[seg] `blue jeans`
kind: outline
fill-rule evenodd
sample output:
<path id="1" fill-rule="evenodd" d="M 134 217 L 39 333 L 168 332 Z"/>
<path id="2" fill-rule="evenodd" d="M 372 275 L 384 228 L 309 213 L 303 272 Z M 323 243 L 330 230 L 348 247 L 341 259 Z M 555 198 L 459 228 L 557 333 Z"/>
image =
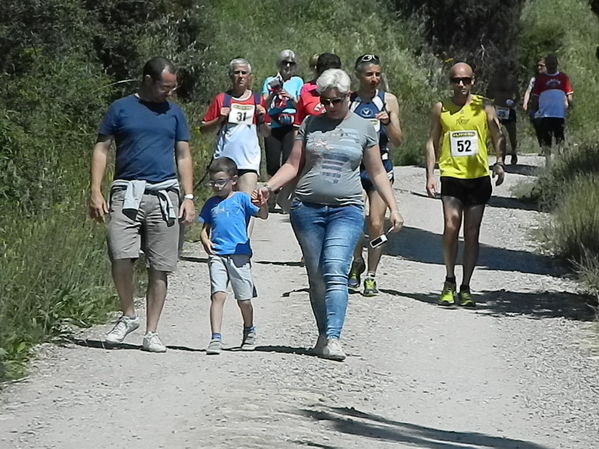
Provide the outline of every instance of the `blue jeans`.
<path id="1" fill-rule="evenodd" d="M 362 234 L 364 219 L 362 206 L 355 205 L 334 207 L 311 203 L 304 203 L 294 200 L 290 212 L 290 220 L 297 239 L 301 247 L 309 280 L 310 301 L 320 334 L 330 338 L 339 338 L 344 321 L 348 302 L 348 291 L 347 287 L 348 275 L 353 252 L 358 240 Z"/>

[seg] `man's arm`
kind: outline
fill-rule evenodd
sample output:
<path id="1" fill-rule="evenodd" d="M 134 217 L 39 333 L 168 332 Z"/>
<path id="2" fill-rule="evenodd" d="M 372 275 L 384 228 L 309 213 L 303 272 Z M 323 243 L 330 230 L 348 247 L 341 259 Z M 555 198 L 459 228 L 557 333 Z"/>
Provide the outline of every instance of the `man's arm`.
<path id="1" fill-rule="evenodd" d="M 501 129 L 499 121 L 496 116 L 495 109 L 489 104 L 485 105 L 485 109 L 489 131 L 490 131 L 492 144 L 494 148 L 496 156 L 496 162 L 493 167 L 493 177 L 497 176 L 496 186 L 502 185 L 505 174 L 503 167 L 503 155 L 502 146 L 505 145 L 504 137 Z"/>
<path id="2" fill-rule="evenodd" d="M 108 214 L 108 207 L 102 192 L 102 182 L 106 168 L 109 149 L 113 140 L 112 136 L 99 135 L 93 149 L 92 156 L 90 174 L 90 187 L 89 210 L 89 214 L 91 218 L 99 222 L 104 222 L 104 215 Z"/>
<path id="3" fill-rule="evenodd" d="M 426 189 L 427 193 L 430 197 L 434 197 L 436 193 L 436 182 L 434 176 L 434 167 L 438 157 L 439 151 L 439 143 L 441 136 L 441 132 L 440 117 L 442 104 L 439 102 L 432 107 L 431 118 L 430 134 L 426 144 L 425 152 L 426 168 Z"/>
<path id="4" fill-rule="evenodd" d="M 175 155 L 176 157 L 180 184 L 184 195 L 193 194 L 193 170 L 191 154 L 188 141 L 177 141 L 175 145 Z M 181 204 L 179 213 L 179 217 L 185 224 L 189 224 L 193 222 L 195 215 L 195 209 L 193 200 L 188 199 L 184 199 Z"/>
<path id="5" fill-rule="evenodd" d="M 396 96 L 390 93 L 385 93 L 385 100 L 388 118 L 383 117 L 379 117 L 382 113 L 377 114 L 377 118 L 383 122 L 388 123 L 386 126 L 386 132 L 393 147 L 398 147 L 401 142 L 402 133 L 399 118 L 399 105 Z"/>

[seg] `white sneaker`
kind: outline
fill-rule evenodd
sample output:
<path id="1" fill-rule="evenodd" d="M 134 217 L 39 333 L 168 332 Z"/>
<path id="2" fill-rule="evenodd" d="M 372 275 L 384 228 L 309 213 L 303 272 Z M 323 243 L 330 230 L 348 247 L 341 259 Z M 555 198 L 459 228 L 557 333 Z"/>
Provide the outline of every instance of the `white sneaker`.
<path id="1" fill-rule="evenodd" d="M 332 338 L 327 341 L 327 345 L 323 348 L 321 357 L 327 359 L 339 361 L 342 361 L 347 357 L 343 350 L 339 341 L 340 340 L 336 338 Z"/>
<path id="2" fill-rule="evenodd" d="M 323 351 L 327 344 L 327 340 L 325 335 L 321 334 L 319 334 L 317 341 L 315 345 L 311 350 L 312 353 L 317 356 L 321 356 L 323 353 Z"/>
<path id="3" fill-rule="evenodd" d="M 166 352 L 167 348 L 161 341 L 157 334 L 158 333 L 149 332 L 144 336 L 142 346 L 142 350 L 146 351 L 153 352 L 161 353 Z"/>
<path id="4" fill-rule="evenodd" d="M 140 323 L 139 317 L 130 317 L 122 315 L 118 320 L 113 329 L 106 335 L 105 341 L 109 343 L 122 343 L 127 335 L 135 330 L 139 327 Z"/>
<path id="5" fill-rule="evenodd" d="M 221 353 L 222 349 L 222 343 L 221 339 L 212 339 L 209 344 L 206 350 L 206 354 L 209 355 L 217 355 Z"/>

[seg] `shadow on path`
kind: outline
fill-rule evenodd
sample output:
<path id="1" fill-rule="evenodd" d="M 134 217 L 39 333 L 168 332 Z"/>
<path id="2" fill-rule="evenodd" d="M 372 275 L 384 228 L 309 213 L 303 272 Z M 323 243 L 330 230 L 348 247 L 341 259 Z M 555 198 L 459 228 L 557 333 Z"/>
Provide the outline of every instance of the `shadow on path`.
<path id="1" fill-rule="evenodd" d="M 518 209 L 523 210 L 538 211 L 538 206 L 536 202 L 530 201 L 524 201 L 511 197 L 496 196 L 492 196 L 488 203 L 488 207 L 511 209 Z M 422 193 L 414 191 L 408 191 L 412 195 L 429 199 L 439 200 L 439 204 L 440 203 L 441 197 L 430 198 L 426 193 Z M 438 205 L 439 208 L 441 208 L 441 204 Z"/>
<path id="2" fill-rule="evenodd" d="M 511 271 L 556 276 L 563 276 L 569 272 L 564 264 L 557 259 L 525 251 L 507 249 L 481 244 L 479 260 L 477 267 L 492 270 Z M 443 265 L 442 252 L 442 235 L 410 226 L 404 226 L 399 234 L 389 234 L 389 241 L 384 250 L 385 254 L 400 257 L 417 262 Z M 459 245 L 458 262 L 461 263 L 461 258 L 463 243 L 460 239 Z"/>
<path id="3" fill-rule="evenodd" d="M 542 169 L 538 166 L 524 164 L 520 164 L 514 165 L 509 164 L 505 166 L 505 172 L 511 174 L 518 174 L 528 176 L 537 176 L 541 173 Z"/>
<path id="4" fill-rule="evenodd" d="M 419 448 L 444 449 L 480 449 L 484 448 L 501 449 L 548 449 L 548 447 L 526 441 L 496 436 L 475 432 L 447 431 L 388 419 L 378 415 L 362 412 L 353 408 L 339 407 L 325 407 L 321 409 L 304 409 L 299 411 L 304 415 L 318 421 L 330 421 L 336 431 L 351 435 L 392 442 L 399 442 L 413 445 Z"/>
<path id="5" fill-rule="evenodd" d="M 79 346 L 88 347 L 96 349 L 113 350 L 117 349 L 136 350 L 141 350 L 141 345 L 125 343 L 110 343 L 101 340 L 87 339 L 71 338 L 66 340 Z M 166 345 L 167 349 L 192 352 L 205 352 L 205 349 L 193 348 L 185 346 L 175 345 Z"/>
<path id="6" fill-rule="evenodd" d="M 312 351 L 306 348 L 295 347 L 275 345 L 265 345 L 263 346 L 256 346 L 255 351 L 262 352 L 271 352 L 289 354 L 296 354 L 301 355 L 316 356 Z"/>
<path id="7" fill-rule="evenodd" d="M 534 319 L 551 318 L 563 318 L 580 321 L 593 321 L 596 317 L 596 312 L 590 304 L 588 297 L 567 292 L 549 292 L 545 291 L 525 292 L 512 292 L 502 290 L 498 291 L 488 291 L 472 292 L 477 305 L 475 309 L 466 309 L 475 312 L 487 314 L 494 316 L 508 316 L 523 315 Z M 439 293 L 416 293 L 394 292 L 401 296 L 436 305 Z"/>

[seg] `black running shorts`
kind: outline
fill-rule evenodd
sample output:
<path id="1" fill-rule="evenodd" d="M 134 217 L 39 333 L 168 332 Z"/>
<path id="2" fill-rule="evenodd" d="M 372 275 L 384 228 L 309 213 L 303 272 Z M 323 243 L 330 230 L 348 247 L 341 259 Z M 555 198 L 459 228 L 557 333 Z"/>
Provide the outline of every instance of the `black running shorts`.
<path id="1" fill-rule="evenodd" d="M 456 198 L 461 201 L 464 206 L 470 206 L 486 204 L 491 196 L 492 190 L 491 181 L 489 176 L 483 176 L 485 177 L 470 179 L 464 179 L 449 177 L 441 177 L 441 193 L 442 197 L 447 196 Z"/>

